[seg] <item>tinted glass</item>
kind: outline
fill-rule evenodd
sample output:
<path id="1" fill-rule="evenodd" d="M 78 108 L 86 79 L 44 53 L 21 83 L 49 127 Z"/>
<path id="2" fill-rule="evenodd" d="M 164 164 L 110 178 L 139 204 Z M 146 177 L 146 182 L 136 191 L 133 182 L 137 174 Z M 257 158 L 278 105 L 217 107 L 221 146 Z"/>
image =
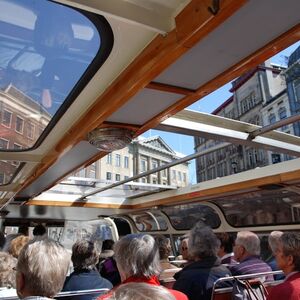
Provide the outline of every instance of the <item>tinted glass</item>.
<path id="1" fill-rule="evenodd" d="M 299 194 L 293 191 L 282 189 L 277 189 L 273 190 L 267 190 L 252 192 L 240 195 L 236 195 L 214 199 L 213 202 L 221 207 L 229 224 L 236 227 L 247 226 L 280 224 L 299 223 L 300 221 L 300 203 Z"/>
<path id="2" fill-rule="evenodd" d="M 7 150 L 24 150 L 32 147 L 40 136 L 52 118 L 62 105 L 99 51 L 101 40 L 97 28 L 86 16 L 71 8 L 53 2 L 42 0 L 8 0 L 0 0 L 0 128 L 1 138 L 8 139 Z M 20 149 L 14 148 L 14 143 L 21 145 Z"/>
<path id="3" fill-rule="evenodd" d="M 165 220 L 163 215 L 159 212 L 155 212 L 151 211 L 152 212 L 147 212 L 132 214 L 130 214 L 130 216 L 134 221 L 136 226 L 139 231 L 151 231 L 166 230 L 168 229 L 167 224 Z"/>
<path id="4" fill-rule="evenodd" d="M 4 185 L 10 183 L 12 179 L 16 174 L 16 172 L 20 165 L 20 162 L 16 161 L 12 161 L 0 160 L 0 185 Z M 1 138 L 0 141 L 1 143 Z"/>
<path id="5" fill-rule="evenodd" d="M 167 207 L 162 210 L 168 216 L 173 227 L 178 230 L 187 230 L 192 228 L 197 221 L 202 221 L 209 226 L 213 228 L 219 227 L 220 221 L 219 217 L 213 208 L 200 204 L 189 204 L 185 205 L 179 205 L 172 207 Z"/>

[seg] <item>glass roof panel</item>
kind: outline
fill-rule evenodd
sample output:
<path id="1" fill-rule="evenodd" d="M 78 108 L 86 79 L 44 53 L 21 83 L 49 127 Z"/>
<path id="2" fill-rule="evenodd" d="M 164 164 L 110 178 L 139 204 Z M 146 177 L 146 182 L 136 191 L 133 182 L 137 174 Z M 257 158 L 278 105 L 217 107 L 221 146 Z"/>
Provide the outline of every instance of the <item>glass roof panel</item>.
<path id="1" fill-rule="evenodd" d="M 0 160 L 0 185 L 2 185 L 9 184 L 11 181 L 19 171 L 21 169 L 22 165 L 22 163 L 18 161 L 12 161 Z"/>
<path id="2" fill-rule="evenodd" d="M 100 191 L 87 198 L 89 201 L 99 203 L 105 202 L 112 203 L 120 203 L 127 199 L 131 199 L 140 196 L 155 193 L 166 190 L 175 189 L 175 187 L 160 185 L 146 184 L 148 183 L 129 182 L 112 188 L 106 189 L 115 182 L 112 181 L 102 180 L 91 178 L 70 177 L 63 181 L 37 197 L 40 200 L 49 200 L 49 197 L 63 201 L 75 201 L 89 193 Z"/>
<path id="3" fill-rule="evenodd" d="M 99 50 L 101 42 L 98 29 L 89 19 L 78 11 L 50 1 L 42 0 L 38 1 L 32 0 L 25 1 L 19 0 L 0 0 L 0 125 L 1 137 L 8 141 L 5 150 L 20 150 L 32 148 L 50 121 L 63 104 L 75 86 L 97 54 Z"/>

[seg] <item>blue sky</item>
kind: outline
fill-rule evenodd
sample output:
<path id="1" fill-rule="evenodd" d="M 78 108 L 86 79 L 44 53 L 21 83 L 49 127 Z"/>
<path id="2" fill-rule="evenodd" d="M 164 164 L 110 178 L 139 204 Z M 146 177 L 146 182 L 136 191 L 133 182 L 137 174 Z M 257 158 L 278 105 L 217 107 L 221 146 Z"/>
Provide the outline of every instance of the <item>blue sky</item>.
<path id="1" fill-rule="evenodd" d="M 161 131 L 155 130 L 149 130 L 142 136 L 148 137 L 157 135 L 161 136 L 164 141 L 174 150 L 183 154 L 188 155 L 194 153 L 194 141 L 192 137 L 183 135 L 169 133 Z M 232 95 L 229 91 L 231 87 L 231 83 L 228 83 L 214 92 L 199 101 L 196 102 L 187 108 L 193 110 L 210 113 L 218 107 Z M 286 59 L 300 44 L 300 42 L 297 42 L 283 51 L 271 58 L 271 62 L 276 63 L 282 65 L 286 65 L 287 60 Z M 190 182 L 196 183 L 195 163 L 192 160 L 190 163 Z"/>

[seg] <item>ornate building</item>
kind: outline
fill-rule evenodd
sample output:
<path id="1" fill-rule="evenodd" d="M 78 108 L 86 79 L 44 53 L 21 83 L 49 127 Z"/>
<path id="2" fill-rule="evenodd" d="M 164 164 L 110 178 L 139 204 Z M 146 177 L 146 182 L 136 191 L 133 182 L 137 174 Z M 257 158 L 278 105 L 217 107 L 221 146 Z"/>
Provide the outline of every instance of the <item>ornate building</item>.
<path id="1" fill-rule="evenodd" d="M 168 146 L 161 137 L 157 136 L 146 138 L 140 137 L 136 139 L 128 146 L 120 150 L 108 154 L 103 158 L 97 161 L 88 167 L 77 172 L 75 175 L 81 177 L 86 177 L 106 180 L 110 182 L 116 181 L 120 181 L 168 163 L 183 156 L 182 154 L 177 153 Z M 189 174 L 188 163 L 183 163 L 139 179 L 138 182 L 152 184 L 182 187 L 188 185 L 189 181 Z"/>
<path id="2" fill-rule="evenodd" d="M 288 116 L 289 106 L 286 94 L 286 86 L 283 67 L 276 65 L 271 65 L 268 60 L 265 63 L 256 67 L 232 82 L 232 87 L 230 91 L 234 94 L 211 114 L 213 114 L 254 124 L 263 126 L 270 123 L 270 116 L 269 112 L 276 106 L 276 114 L 281 116 L 281 118 Z M 280 161 L 278 155 L 262 149 L 251 148 L 247 146 L 237 145 L 231 145 L 199 157 L 196 161 L 197 182 L 199 182 L 212 179 L 263 166 Z M 214 146 L 221 142 L 212 140 L 206 140 L 195 136 L 195 145 L 196 151 L 200 152 Z"/>

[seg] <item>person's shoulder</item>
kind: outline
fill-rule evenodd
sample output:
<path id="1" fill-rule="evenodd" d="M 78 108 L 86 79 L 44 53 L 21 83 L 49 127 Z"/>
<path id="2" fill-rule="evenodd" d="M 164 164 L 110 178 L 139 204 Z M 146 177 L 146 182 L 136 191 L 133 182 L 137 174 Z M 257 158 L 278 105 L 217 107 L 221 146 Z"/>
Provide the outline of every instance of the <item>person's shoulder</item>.
<path id="1" fill-rule="evenodd" d="M 188 300 L 188 297 L 183 293 L 179 291 L 171 289 L 168 289 L 176 299 L 177 300 Z"/>
<path id="2" fill-rule="evenodd" d="M 272 288 L 268 295 L 267 300 L 284 299 L 290 299 L 290 297 L 289 297 L 291 293 L 291 287 L 287 282 L 283 282 L 283 283 L 277 285 L 273 287 Z"/>

